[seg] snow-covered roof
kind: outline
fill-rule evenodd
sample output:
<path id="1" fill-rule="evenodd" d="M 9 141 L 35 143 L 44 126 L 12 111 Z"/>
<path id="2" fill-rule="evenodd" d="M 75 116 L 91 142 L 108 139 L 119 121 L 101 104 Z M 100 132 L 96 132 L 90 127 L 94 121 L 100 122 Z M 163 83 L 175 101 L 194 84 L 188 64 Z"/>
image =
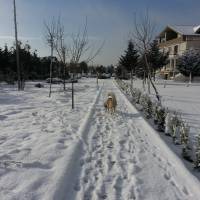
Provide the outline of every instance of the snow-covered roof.
<path id="1" fill-rule="evenodd" d="M 200 25 L 196 26 L 193 28 L 193 29 L 195 33 L 200 33 Z"/>
<path id="2" fill-rule="evenodd" d="M 174 31 L 183 35 L 193 35 L 200 34 L 200 25 L 195 26 L 193 25 L 169 25 L 164 29 L 165 30 L 161 32 L 161 34 L 167 30 L 168 29 L 172 29 Z"/>

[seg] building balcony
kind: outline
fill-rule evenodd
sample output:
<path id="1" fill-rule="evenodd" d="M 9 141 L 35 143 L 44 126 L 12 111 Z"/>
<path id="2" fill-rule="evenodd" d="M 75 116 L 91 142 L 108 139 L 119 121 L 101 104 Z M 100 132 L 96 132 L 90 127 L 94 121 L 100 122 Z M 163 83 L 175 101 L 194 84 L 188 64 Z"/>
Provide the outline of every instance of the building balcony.
<path id="1" fill-rule="evenodd" d="M 159 47 L 161 48 L 168 47 L 172 45 L 179 44 L 185 41 L 184 40 L 182 37 L 180 37 L 178 38 L 173 39 L 163 42 L 159 43 Z"/>

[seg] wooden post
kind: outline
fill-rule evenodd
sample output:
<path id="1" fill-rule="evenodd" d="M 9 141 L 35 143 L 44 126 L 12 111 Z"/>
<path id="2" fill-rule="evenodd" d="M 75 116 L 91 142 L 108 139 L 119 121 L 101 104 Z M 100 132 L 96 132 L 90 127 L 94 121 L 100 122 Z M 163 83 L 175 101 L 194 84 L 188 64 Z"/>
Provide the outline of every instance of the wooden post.
<path id="1" fill-rule="evenodd" d="M 189 79 L 189 84 L 193 83 L 192 82 L 192 72 L 190 70 Z"/>
<path id="2" fill-rule="evenodd" d="M 72 81 L 71 79 L 72 83 L 72 109 L 74 109 L 74 72 L 72 75 Z"/>
<path id="3" fill-rule="evenodd" d="M 98 87 L 98 72 L 97 74 L 97 80 L 96 81 Z"/>
<path id="4" fill-rule="evenodd" d="M 14 10 L 14 21 L 15 31 L 15 35 L 16 51 L 16 59 L 17 69 L 18 85 L 18 90 L 22 90 L 22 86 L 21 73 L 19 58 L 19 52 L 18 37 L 17 27 L 16 12 L 16 5 L 15 0 L 13 0 Z"/>

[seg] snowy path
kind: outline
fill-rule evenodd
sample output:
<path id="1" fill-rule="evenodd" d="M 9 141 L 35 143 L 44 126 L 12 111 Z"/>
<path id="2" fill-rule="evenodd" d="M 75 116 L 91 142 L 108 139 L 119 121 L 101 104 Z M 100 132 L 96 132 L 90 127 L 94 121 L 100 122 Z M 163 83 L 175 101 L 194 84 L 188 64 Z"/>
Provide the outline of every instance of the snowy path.
<path id="1" fill-rule="evenodd" d="M 81 199 L 85 200 L 106 199 L 112 200 L 119 199 L 126 200 L 130 199 L 145 200 L 198 200 L 200 196 L 199 183 L 185 168 L 177 157 L 173 154 L 159 137 L 143 119 L 138 112 L 134 109 L 112 81 L 113 80 L 105 80 L 104 84 L 96 103 L 92 114 L 87 122 L 87 127 L 83 132 L 83 149 L 79 164 L 80 166 L 75 183 L 72 179 L 73 191 L 70 191 L 70 186 L 66 192 L 67 199 Z M 102 106 L 108 91 L 115 92 L 118 102 L 117 114 L 113 116 L 105 112 Z"/>

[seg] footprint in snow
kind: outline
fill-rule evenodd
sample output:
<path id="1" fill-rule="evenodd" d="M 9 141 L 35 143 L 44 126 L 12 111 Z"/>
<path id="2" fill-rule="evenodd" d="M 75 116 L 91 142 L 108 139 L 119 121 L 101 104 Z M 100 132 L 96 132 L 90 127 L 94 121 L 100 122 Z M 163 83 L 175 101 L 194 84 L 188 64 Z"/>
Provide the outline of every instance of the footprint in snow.
<path id="1" fill-rule="evenodd" d="M 189 193 L 186 187 L 184 186 L 182 190 L 184 193 L 184 194 L 189 195 Z"/>
<path id="2" fill-rule="evenodd" d="M 134 164 L 137 164 L 137 160 L 136 157 L 134 157 L 129 160 L 129 161 Z"/>
<path id="3" fill-rule="evenodd" d="M 126 159 L 126 154 L 124 152 L 120 152 L 120 159 Z"/>
<path id="4" fill-rule="evenodd" d="M 90 167 L 85 169 L 85 173 L 88 175 L 93 171 L 93 167 L 91 165 Z"/>
<path id="5" fill-rule="evenodd" d="M 139 152 L 140 153 L 145 153 L 145 148 L 141 148 Z"/>
<path id="6" fill-rule="evenodd" d="M 88 163 L 90 163 L 92 161 L 92 157 L 87 157 L 86 159 L 85 157 L 85 162 Z"/>
<path id="7" fill-rule="evenodd" d="M 129 195 L 128 199 L 131 200 L 136 200 L 135 191 L 134 192 L 134 187 L 133 186 L 130 188 Z"/>
<path id="8" fill-rule="evenodd" d="M 101 199 L 106 199 L 107 197 L 106 188 L 105 184 L 103 184 L 98 194 L 98 197 Z"/>
<path id="9" fill-rule="evenodd" d="M 65 139 L 60 139 L 59 138 L 58 143 L 64 144 L 65 143 Z"/>
<path id="10" fill-rule="evenodd" d="M 107 125 L 106 124 L 105 129 L 109 131 L 110 129 L 109 125 Z"/>
<path id="11" fill-rule="evenodd" d="M 116 191 L 116 195 L 117 197 L 121 197 L 123 183 L 123 179 L 120 175 L 116 180 L 115 185 L 114 183 L 114 187 Z"/>
<path id="12" fill-rule="evenodd" d="M 165 173 L 164 176 L 164 177 L 166 180 L 170 180 L 171 176 L 169 173 Z"/>
<path id="13" fill-rule="evenodd" d="M 88 177 L 87 174 L 84 178 L 83 176 L 83 181 L 84 183 L 88 183 Z"/>
<path id="14" fill-rule="evenodd" d="M 142 170 L 142 168 L 137 165 L 134 165 L 133 172 L 131 173 L 136 174 L 137 174 L 141 172 Z"/>
<path id="15" fill-rule="evenodd" d="M 83 200 L 92 200 L 91 195 L 92 194 L 85 193 L 83 197 Z"/>
<path id="16" fill-rule="evenodd" d="M 107 198 L 107 194 L 103 194 L 99 193 L 98 195 L 100 199 L 106 199 Z"/>
<path id="17" fill-rule="evenodd" d="M 81 187 L 80 180 L 77 180 L 75 184 L 74 185 L 74 190 L 76 191 L 80 191 Z"/>
<path id="18" fill-rule="evenodd" d="M 170 182 L 172 186 L 177 187 L 176 183 L 172 180 Z"/>
<path id="19" fill-rule="evenodd" d="M 155 152 L 151 155 L 153 155 L 153 157 L 157 157 L 157 156 Z"/>
<path id="20" fill-rule="evenodd" d="M 144 182 L 142 179 L 138 178 L 137 177 L 136 184 L 142 185 Z"/>
<path id="21" fill-rule="evenodd" d="M 80 166 L 83 166 L 85 163 L 84 159 L 81 159 L 80 162 Z"/>
<path id="22" fill-rule="evenodd" d="M 98 167 L 102 168 L 102 164 L 103 164 L 101 159 L 99 159 L 98 161 L 97 159 L 95 166 Z"/>

